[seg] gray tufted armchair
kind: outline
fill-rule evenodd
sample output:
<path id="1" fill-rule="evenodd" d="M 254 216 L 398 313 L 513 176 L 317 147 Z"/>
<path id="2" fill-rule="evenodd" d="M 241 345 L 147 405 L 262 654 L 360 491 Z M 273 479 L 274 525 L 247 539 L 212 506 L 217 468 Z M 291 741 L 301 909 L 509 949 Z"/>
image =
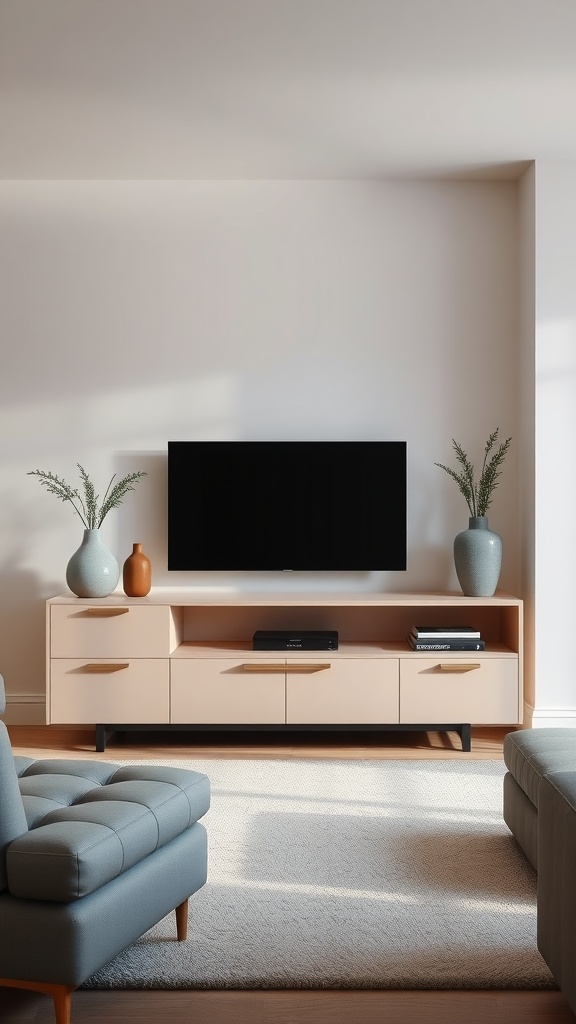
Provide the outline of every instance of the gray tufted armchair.
<path id="1" fill-rule="evenodd" d="M 207 875 L 207 835 L 199 819 L 207 812 L 210 800 L 209 779 L 203 774 L 190 770 L 157 766 L 123 767 L 100 760 L 37 760 L 13 755 L 5 724 L 0 721 L 0 985 L 44 991 L 53 997 L 57 1024 L 69 1024 L 73 990 L 170 912 L 175 909 L 178 940 L 187 938 L 188 898 L 205 883 Z M 0 675 L 0 715 L 5 709 L 4 683 Z"/>

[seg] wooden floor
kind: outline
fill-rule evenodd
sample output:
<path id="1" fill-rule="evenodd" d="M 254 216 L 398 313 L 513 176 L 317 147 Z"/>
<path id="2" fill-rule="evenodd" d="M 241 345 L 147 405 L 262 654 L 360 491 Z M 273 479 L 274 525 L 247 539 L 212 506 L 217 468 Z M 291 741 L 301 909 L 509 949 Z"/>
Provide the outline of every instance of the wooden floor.
<path id="1" fill-rule="evenodd" d="M 277 733 L 240 734 L 237 739 L 233 733 L 207 733 L 201 739 L 198 734 L 183 732 L 129 732 L 113 735 L 104 753 L 96 753 L 94 747 L 94 731 L 62 726 L 10 726 L 9 730 L 14 752 L 35 758 L 48 757 L 74 758 L 81 756 L 107 760 L 137 758 L 200 757 L 256 759 L 317 757 L 329 758 L 426 759 L 442 758 L 479 759 L 501 758 L 504 736 L 509 729 L 472 729 L 472 748 L 470 752 L 462 752 L 458 733 L 419 732 L 353 733 L 312 733 L 292 734 L 287 738 Z"/>
<path id="2" fill-rule="evenodd" d="M 397 1024 L 543 1024 L 574 1024 L 575 1019 L 561 995 L 555 992 L 364 992 L 164 992 L 144 991 L 129 993 L 109 992 L 75 992 L 72 1001 L 72 1024 L 157 1024 L 160 1020 L 170 1024 Z M 4 1024 L 55 1024 L 51 1002 L 45 997 L 15 990 L 4 990 L 0 995 L 0 1021 Z"/>
<path id="3" fill-rule="evenodd" d="M 470 992 L 418 991 L 372 991 L 174 992 L 141 991 L 131 992 L 79 992 L 73 995 L 72 1024 L 149 1024 L 161 1020 L 176 1024 L 299 1024 L 482 1024 L 488 1020 L 495 1024 L 575 1024 L 576 1018 L 559 992 L 491 991 Z M 378 737 L 339 734 L 337 739 L 308 735 L 304 744 L 292 736 L 288 744 L 273 736 L 248 737 L 248 742 L 236 742 L 229 736 L 212 736 L 207 744 L 188 734 L 142 733 L 113 737 L 104 753 L 95 753 L 93 733 L 71 728 L 13 726 L 9 729 L 15 753 L 33 757 L 88 757 L 106 760 L 182 757 L 259 759 L 317 757 L 335 758 L 472 759 L 501 759 L 505 729 L 472 729 L 472 752 L 463 754 L 457 734 L 419 733 L 393 733 Z M 0 1021 L 4 1024 L 54 1024 L 51 1000 L 30 992 L 0 989 Z"/>

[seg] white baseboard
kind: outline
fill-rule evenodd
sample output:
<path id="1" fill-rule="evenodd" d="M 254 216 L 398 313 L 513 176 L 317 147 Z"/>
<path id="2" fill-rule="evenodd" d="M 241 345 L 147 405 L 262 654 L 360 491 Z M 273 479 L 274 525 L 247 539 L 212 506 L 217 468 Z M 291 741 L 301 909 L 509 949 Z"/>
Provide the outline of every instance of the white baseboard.
<path id="1" fill-rule="evenodd" d="M 539 708 L 526 708 L 527 714 L 529 710 L 529 727 L 536 728 L 576 728 L 576 708 L 572 707 L 568 708 Z"/>
<path id="2" fill-rule="evenodd" d="M 46 725 L 46 699 L 44 694 L 19 694 L 6 694 L 6 710 L 2 717 L 6 725 Z"/>

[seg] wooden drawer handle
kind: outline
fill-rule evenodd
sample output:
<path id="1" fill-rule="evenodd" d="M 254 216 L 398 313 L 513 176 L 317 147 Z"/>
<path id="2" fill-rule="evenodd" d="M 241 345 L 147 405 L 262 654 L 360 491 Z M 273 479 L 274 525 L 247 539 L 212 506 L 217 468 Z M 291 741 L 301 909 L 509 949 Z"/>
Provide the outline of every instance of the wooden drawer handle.
<path id="1" fill-rule="evenodd" d="M 447 672 L 466 672 L 482 668 L 480 663 L 461 663 L 451 662 L 449 663 L 440 663 L 438 668 L 442 671 Z"/>
<path id="2" fill-rule="evenodd" d="M 326 670 L 332 667 L 330 663 L 292 663 L 285 666 L 287 673 L 311 673 Z"/>
<path id="3" fill-rule="evenodd" d="M 98 607 L 90 607 L 86 609 L 85 614 L 90 617 L 114 617 L 120 615 L 126 614 L 130 611 L 129 607 Z"/>
<path id="4" fill-rule="evenodd" d="M 82 666 L 81 671 L 88 673 L 99 673 L 103 674 L 117 672 L 129 668 L 129 663 L 124 663 L 116 662 L 114 663 L 88 663 Z"/>
<path id="5" fill-rule="evenodd" d="M 257 672 L 280 672 L 284 673 L 286 670 L 286 665 L 282 663 L 245 663 L 240 666 L 244 671 Z"/>
<path id="6" fill-rule="evenodd" d="M 329 663 L 303 663 L 286 664 L 282 663 L 246 663 L 241 666 L 243 670 L 253 672 L 310 673 L 328 669 L 331 667 Z"/>

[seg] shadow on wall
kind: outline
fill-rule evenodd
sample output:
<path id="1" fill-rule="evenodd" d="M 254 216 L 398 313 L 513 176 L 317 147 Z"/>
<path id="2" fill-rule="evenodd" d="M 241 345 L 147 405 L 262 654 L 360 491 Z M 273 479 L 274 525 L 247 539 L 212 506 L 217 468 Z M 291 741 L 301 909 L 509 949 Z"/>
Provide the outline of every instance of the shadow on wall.
<path id="1" fill-rule="evenodd" d="M 110 515 L 110 547 L 118 561 L 121 571 L 119 587 L 122 588 L 122 567 L 125 560 L 132 552 L 133 542 L 141 543 L 144 552 L 152 563 L 152 586 L 170 586 L 170 580 L 167 574 L 167 451 L 132 451 L 119 454 L 114 459 L 114 471 L 118 479 L 132 472 L 141 471 L 147 474 L 135 487 L 134 492 L 129 492 L 120 508 L 113 510 Z"/>
<path id="2" fill-rule="evenodd" d="M 39 710 L 43 721 L 46 681 L 46 621 L 45 600 L 62 589 L 59 583 L 41 582 L 39 575 L 29 570 L 19 569 L 15 563 L 18 559 L 12 559 L 1 568 L 2 586 L 0 592 L 0 671 L 4 678 L 9 699 L 21 697 L 23 703 L 41 706 L 32 717 L 37 720 Z"/>

